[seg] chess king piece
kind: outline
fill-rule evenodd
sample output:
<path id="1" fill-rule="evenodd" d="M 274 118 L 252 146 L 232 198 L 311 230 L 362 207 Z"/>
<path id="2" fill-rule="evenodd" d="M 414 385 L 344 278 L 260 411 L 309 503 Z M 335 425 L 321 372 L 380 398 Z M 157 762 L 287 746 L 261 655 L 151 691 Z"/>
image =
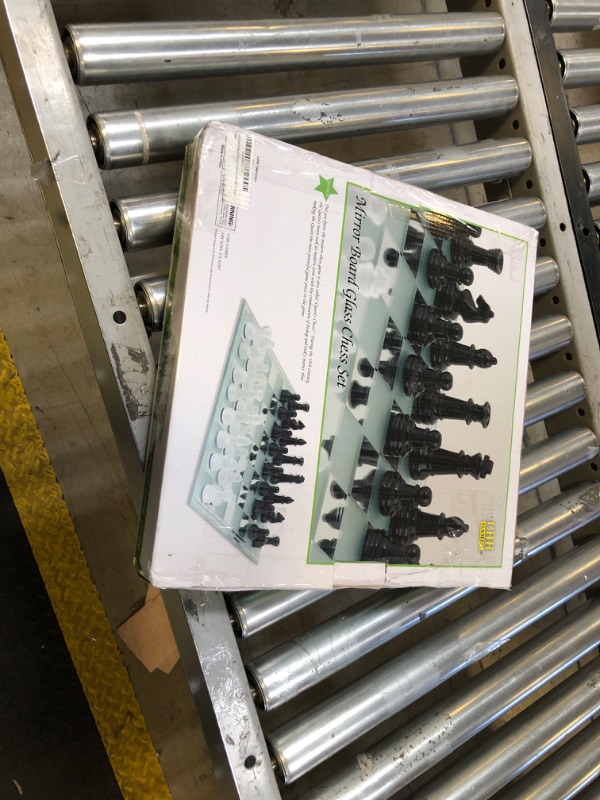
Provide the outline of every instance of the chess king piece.
<path id="1" fill-rule="evenodd" d="M 413 449 L 426 450 L 435 450 L 441 446 L 442 438 L 439 431 L 418 427 L 408 415 L 393 412 L 390 416 L 384 449 L 385 454 L 398 458 L 405 456 Z"/>
<path id="2" fill-rule="evenodd" d="M 390 537 L 396 541 L 412 542 L 420 538 L 437 538 L 441 540 L 445 538 L 458 538 L 469 530 L 468 524 L 458 517 L 427 513 L 415 507 L 402 508 L 392 519 L 388 533 Z"/>
<path id="3" fill-rule="evenodd" d="M 434 452 L 420 452 L 414 451 L 409 454 L 409 470 L 411 477 L 416 480 L 422 480 L 435 475 L 456 475 L 460 478 L 466 475 L 478 480 L 486 477 L 492 472 L 494 463 L 488 455 L 483 456 L 479 453 L 472 455 L 466 455 L 464 451 L 456 452 L 440 449 Z"/>
<path id="4" fill-rule="evenodd" d="M 421 553 L 417 544 L 393 540 L 384 530 L 370 528 L 367 532 L 361 555 L 361 561 L 378 562 L 383 562 L 395 564 L 419 564 Z"/>
<path id="5" fill-rule="evenodd" d="M 427 424 L 432 424 L 439 420 L 450 419 L 463 420 L 468 424 L 478 422 L 485 428 L 489 425 L 491 412 L 491 405 L 487 402 L 481 405 L 477 404 L 471 399 L 465 401 L 445 395 L 433 390 L 426 390 L 416 397 L 413 402 L 412 415 L 415 420 Z"/>
<path id="6" fill-rule="evenodd" d="M 446 339 L 456 342 L 462 338 L 463 330 L 460 324 L 442 319 L 437 316 L 433 308 L 419 303 L 414 306 L 407 334 L 407 338 L 411 343 L 424 346 L 431 345 L 434 341 Z"/>
<path id="7" fill-rule="evenodd" d="M 486 323 L 495 316 L 489 305 L 481 295 L 475 301 L 469 290 L 459 290 L 455 285 L 449 285 L 437 291 L 432 307 L 442 316 L 451 319 L 455 319 L 460 315 L 465 322 L 473 323 L 478 322 Z"/>
<path id="8" fill-rule="evenodd" d="M 402 385 L 405 393 L 409 396 L 415 396 L 427 389 L 438 389 L 446 391 L 452 388 L 453 380 L 451 373 L 430 368 L 420 356 L 411 355 L 406 360 L 402 378 Z"/>
<path id="9" fill-rule="evenodd" d="M 430 363 L 436 368 L 445 369 L 452 365 L 461 365 L 468 366 L 471 370 L 475 367 L 487 369 L 497 364 L 497 360 L 488 349 L 476 349 L 474 345 L 470 346 L 448 341 L 438 341 L 431 344 L 429 349 Z"/>

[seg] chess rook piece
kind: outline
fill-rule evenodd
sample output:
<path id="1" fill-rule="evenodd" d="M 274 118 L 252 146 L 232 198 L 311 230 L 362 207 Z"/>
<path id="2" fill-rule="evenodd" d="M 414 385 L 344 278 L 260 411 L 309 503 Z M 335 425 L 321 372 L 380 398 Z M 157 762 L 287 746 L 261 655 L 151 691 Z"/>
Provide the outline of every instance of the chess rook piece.
<path id="1" fill-rule="evenodd" d="M 464 451 L 456 452 L 440 449 L 434 452 L 420 452 L 414 451 L 409 454 L 409 471 L 412 478 L 416 480 L 438 475 L 456 475 L 460 478 L 466 475 L 470 476 L 478 480 L 492 473 L 494 463 L 488 455 L 483 456 L 479 453 L 472 455 L 466 455 Z"/>
<path id="2" fill-rule="evenodd" d="M 257 536 L 252 539 L 252 546 L 257 548 L 261 548 L 267 545 L 275 546 L 275 547 L 279 546 L 280 542 L 280 537 L 277 536 L 273 537 L 261 536 Z"/>
<path id="3" fill-rule="evenodd" d="M 447 260 L 443 254 L 438 250 L 431 250 L 427 258 L 426 273 L 428 285 L 434 289 L 441 289 L 450 284 L 463 284 L 468 286 L 472 285 L 474 277 L 473 272 L 470 268 L 454 264 Z"/>
<path id="4" fill-rule="evenodd" d="M 281 466 L 285 464 L 303 466 L 304 464 L 304 458 L 302 457 L 290 456 L 281 454 L 280 456 L 279 454 L 273 457 L 273 463 L 278 466 Z M 287 448 L 284 449 L 287 451 Z"/>
<path id="5" fill-rule="evenodd" d="M 489 305 L 481 295 L 475 301 L 469 290 L 459 290 L 455 285 L 449 285 L 437 291 L 433 306 L 437 313 L 446 318 L 455 319 L 460 315 L 465 322 L 473 323 L 478 322 L 486 323 L 495 316 Z"/>
<path id="6" fill-rule="evenodd" d="M 441 446 L 442 438 L 439 431 L 423 428 L 419 428 L 409 416 L 401 413 L 391 413 L 384 448 L 384 453 L 397 458 L 405 456 L 413 449 L 436 450 Z"/>
<path id="7" fill-rule="evenodd" d="M 393 248 L 387 248 L 384 253 L 383 258 L 384 263 L 389 267 L 396 268 L 398 264 L 399 256 L 399 251 Z"/>
<path id="8" fill-rule="evenodd" d="M 331 510 L 322 516 L 323 521 L 327 522 L 333 529 L 339 530 L 340 528 L 344 509 L 340 506 Z"/>
<path id="9" fill-rule="evenodd" d="M 402 385 L 405 393 L 409 396 L 415 396 L 427 389 L 438 389 L 446 391 L 452 388 L 453 380 L 451 373 L 437 370 L 428 367 L 425 361 L 419 356 L 414 356 L 410 355 L 406 360 L 402 378 Z"/>
<path id="10" fill-rule="evenodd" d="M 399 331 L 395 328 L 388 327 L 386 331 L 383 343 L 383 348 L 395 353 L 399 352 L 402 346 L 403 338 Z"/>
<path id="11" fill-rule="evenodd" d="M 299 484 L 304 482 L 305 478 L 300 475 L 291 475 L 284 473 L 271 476 L 271 479 L 274 484 L 286 483 L 290 483 Z"/>
<path id="12" fill-rule="evenodd" d="M 365 509 L 368 507 L 372 493 L 376 472 L 372 470 L 362 479 L 358 479 L 353 482 L 351 494 L 356 500 L 362 504 Z"/>
<path id="13" fill-rule="evenodd" d="M 363 441 L 357 462 L 360 467 L 366 465 L 371 466 L 377 466 L 379 455 L 378 451 L 373 447 L 367 439 L 363 439 Z"/>
<path id="14" fill-rule="evenodd" d="M 413 344 L 422 345 L 431 345 L 435 340 L 448 339 L 456 342 L 462 338 L 463 330 L 460 324 L 442 319 L 436 315 L 434 309 L 426 305 L 416 304 L 413 309 L 407 335 L 407 339 Z"/>
<path id="15" fill-rule="evenodd" d="M 356 381 L 352 381 L 349 396 L 349 403 L 352 408 L 355 408 L 359 405 L 367 403 L 370 391 L 370 387 L 360 384 Z"/>
<path id="16" fill-rule="evenodd" d="M 439 420 L 450 419 L 463 420 L 468 424 L 478 422 L 485 428 L 489 425 L 491 412 L 491 405 L 487 402 L 482 405 L 477 404 L 471 399 L 465 401 L 445 395 L 433 390 L 427 390 L 416 397 L 413 402 L 412 415 L 416 421 L 428 424 L 432 424 Z"/>
<path id="17" fill-rule="evenodd" d="M 452 365 L 459 365 L 468 366 L 471 370 L 475 367 L 487 369 L 497 364 L 497 360 L 488 349 L 476 349 L 474 345 L 467 345 L 446 341 L 432 343 L 429 349 L 430 363 L 436 368 L 440 368 L 444 369 Z"/>
<path id="18" fill-rule="evenodd" d="M 255 523 L 248 523 L 245 527 L 239 528 L 238 533 L 245 537 L 251 538 L 255 536 L 268 535 L 269 533 L 268 529 L 261 528 L 260 526 Z"/>
<path id="19" fill-rule="evenodd" d="M 463 266 L 481 265 L 486 267 L 496 274 L 501 275 L 503 268 L 503 252 L 499 249 L 487 249 L 477 245 L 467 236 L 463 234 L 459 234 L 450 239 L 449 256 L 450 260 L 455 264 Z"/>
<path id="20" fill-rule="evenodd" d="M 330 540 L 326 539 L 320 540 L 317 544 L 320 548 L 330 559 L 334 559 L 335 548 L 338 540 L 334 538 Z"/>
<path id="21" fill-rule="evenodd" d="M 434 514 L 424 512 L 417 508 L 403 508 L 392 518 L 388 533 L 391 538 L 398 541 L 412 542 L 416 539 L 421 538 L 458 538 L 469 530 L 468 524 L 458 517 L 447 517 L 444 513 Z"/>
<path id="22" fill-rule="evenodd" d="M 358 362 L 357 366 L 357 370 L 359 374 L 363 377 L 368 378 L 372 377 L 374 373 L 374 369 L 373 367 L 366 358 L 361 358 Z"/>
<path id="23" fill-rule="evenodd" d="M 378 366 L 378 370 L 392 390 L 393 388 L 399 363 L 399 355 L 397 354 L 388 359 L 380 361 Z"/>
<path id="24" fill-rule="evenodd" d="M 367 531 L 361 557 L 361 561 L 394 563 L 392 564 L 419 564 L 421 553 L 418 545 L 408 542 L 395 541 L 388 536 L 386 531 L 372 528 Z"/>
<path id="25" fill-rule="evenodd" d="M 321 445 L 323 449 L 327 452 L 329 458 L 330 458 L 335 437 L 331 435 L 329 438 L 322 441 Z"/>
<path id="26" fill-rule="evenodd" d="M 406 483 L 398 473 L 393 471 L 386 471 L 383 475 L 379 486 L 377 503 L 380 513 L 386 516 L 393 516 L 406 506 L 429 506 L 432 500 L 432 493 L 430 488 Z"/>

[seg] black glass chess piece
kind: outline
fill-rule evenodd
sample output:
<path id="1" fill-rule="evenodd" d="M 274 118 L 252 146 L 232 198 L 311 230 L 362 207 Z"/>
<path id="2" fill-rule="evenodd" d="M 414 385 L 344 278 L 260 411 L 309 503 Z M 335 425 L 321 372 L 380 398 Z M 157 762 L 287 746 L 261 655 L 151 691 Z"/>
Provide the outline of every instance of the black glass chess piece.
<path id="1" fill-rule="evenodd" d="M 331 457 L 331 454 L 335 437 L 331 436 L 323 440 L 321 444 L 322 448 L 326 451 L 329 458 Z"/>
<path id="2" fill-rule="evenodd" d="M 475 367 L 487 369 L 497 364 L 497 360 L 489 350 L 485 349 L 478 349 L 473 345 L 467 345 L 446 341 L 433 342 L 429 349 L 430 363 L 436 368 L 440 368 L 444 369 L 452 365 L 459 365 L 468 366 L 471 370 Z"/>
<path id="3" fill-rule="evenodd" d="M 442 316 L 455 320 L 460 315 L 465 322 L 475 323 L 479 322 L 486 323 L 495 316 L 489 305 L 481 295 L 475 300 L 469 290 L 459 290 L 455 285 L 449 285 L 437 291 L 432 307 Z"/>
<path id="4" fill-rule="evenodd" d="M 280 537 L 278 536 L 271 537 L 265 536 L 255 536 L 251 542 L 252 546 L 256 548 L 261 548 L 267 545 L 278 547 L 280 543 Z"/>
<path id="5" fill-rule="evenodd" d="M 351 494 L 365 509 L 368 507 L 372 493 L 376 475 L 376 470 L 371 470 L 364 478 L 358 479 L 353 482 Z"/>
<path id="6" fill-rule="evenodd" d="M 336 538 L 330 540 L 326 539 L 320 540 L 317 544 L 320 548 L 330 559 L 334 560 L 334 555 L 337 542 Z"/>
<path id="7" fill-rule="evenodd" d="M 349 394 L 349 403 L 352 408 L 355 408 L 359 405 L 366 405 L 370 392 L 370 388 L 361 384 L 356 381 L 352 381 Z"/>
<path id="8" fill-rule="evenodd" d="M 330 492 L 333 497 L 338 500 L 342 500 L 346 498 L 346 493 L 340 485 L 336 481 L 332 481 L 330 488 Z"/>
<path id="9" fill-rule="evenodd" d="M 275 495 L 270 498 L 270 502 L 273 504 L 289 504 L 293 502 L 293 498 L 285 495 Z"/>
<path id="10" fill-rule="evenodd" d="M 422 254 L 423 247 L 419 246 L 413 250 L 405 251 L 403 254 L 406 261 L 413 274 L 416 275 L 419 267 Z"/>
<path id="11" fill-rule="evenodd" d="M 448 285 L 457 284 L 472 285 L 474 278 L 473 272 L 470 268 L 454 264 L 447 260 L 439 250 L 432 249 L 427 258 L 426 273 L 428 285 L 433 289 L 441 289 Z"/>
<path id="12" fill-rule="evenodd" d="M 357 462 L 359 466 L 369 465 L 370 466 L 377 466 L 379 456 L 378 452 L 367 439 L 363 439 L 363 441 Z"/>
<path id="13" fill-rule="evenodd" d="M 430 506 L 432 499 L 432 493 L 429 487 L 408 484 L 398 473 L 390 470 L 384 473 L 378 488 L 377 503 L 380 513 L 386 516 L 392 516 L 399 512 L 403 507 L 412 506 Z"/>
<path id="14" fill-rule="evenodd" d="M 420 564 L 421 549 L 415 543 L 396 541 L 389 537 L 386 531 L 371 528 L 367 531 L 361 555 L 361 560 L 367 562 L 383 562 L 397 564 Z"/>
<path id="15" fill-rule="evenodd" d="M 296 419 L 293 419 L 289 421 L 289 426 L 291 430 L 301 430 L 305 428 L 306 427 L 304 423 L 300 420 Z"/>
<path id="16" fill-rule="evenodd" d="M 399 259 L 399 250 L 392 248 L 387 248 L 384 252 L 383 259 L 384 263 L 388 266 L 393 268 L 397 267 Z"/>
<path id="17" fill-rule="evenodd" d="M 410 224 L 407 228 L 404 246 L 405 251 L 409 250 L 413 250 L 423 245 L 425 235 L 423 231 Z"/>
<path id="18" fill-rule="evenodd" d="M 409 471 L 412 478 L 416 480 L 422 480 L 432 476 L 441 475 L 455 475 L 460 478 L 464 476 L 470 476 L 477 480 L 483 479 L 492 472 L 494 463 L 488 455 L 483 456 L 480 452 L 474 455 L 466 455 L 464 451 L 456 452 L 440 449 L 434 452 L 420 452 L 414 451 L 409 454 Z"/>
<path id="19" fill-rule="evenodd" d="M 289 465 L 294 465 L 303 466 L 304 462 L 304 457 L 291 456 L 283 454 L 278 454 L 273 457 L 272 461 L 276 466 Z"/>
<path id="20" fill-rule="evenodd" d="M 418 427 L 409 415 L 393 412 L 390 416 L 384 449 L 384 453 L 397 458 L 405 456 L 413 449 L 434 450 L 441 446 L 442 437 L 439 431 Z"/>
<path id="21" fill-rule="evenodd" d="M 288 483 L 299 484 L 304 482 L 305 480 L 304 476 L 292 474 L 282 473 L 281 474 L 271 475 L 270 478 L 272 482 L 276 485 L 282 483 Z"/>
<path id="22" fill-rule="evenodd" d="M 453 516 L 448 517 L 444 513 L 436 514 L 424 512 L 417 508 L 404 507 L 391 520 L 388 533 L 391 538 L 402 541 L 413 541 L 420 538 L 437 538 L 441 540 L 445 538 L 458 538 L 469 530 L 469 526 L 461 518 Z"/>
<path id="23" fill-rule="evenodd" d="M 388 359 L 380 361 L 378 366 L 378 370 L 388 385 L 393 389 L 395 379 L 399 364 L 399 355 L 397 354 Z"/>
<path id="24" fill-rule="evenodd" d="M 470 266 L 475 264 L 485 266 L 497 275 L 501 274 L 503 269 L 503 252 L 499 248 L 487 249 L 477 245 L 467 236 L 463 234 L 459 234 L 450 238 L 449 247 L 449 258 L 454 264 L 465 266 Z"/>
<path id="25" fill-rule="evenodd" d="M 248 523 L 243 528 L 239 528 L 238 533 L 245 537 L 251 538 L 257 535 L 268 535 L 269 533 L 268 529 L 261 528 L 260 526 L 255 523 Z"/>
<path id="26" fill-rule="evenodd" d="M 410 355 L 406 360 L 402 377 L 402 385 L 405 393 L 409 396 L 415 396 L 427 389 L 438 389 L 446 391 L 452 388 L 453 382 L 453 378 L 450 372 L 444 372 L 428 367 L 425 361 L 419 356 Z"/>
<path id="27" fill-rule="evenodd" d="M 414 344 L 427 346 L 438 340 L 448 339 L 456 342 L 462 338 L 463 330 L 460 324 L 442 319 L 437 316 L 433 308 L 419 303 L 414 305 L 407 334 L 407 339 Z"/>
<path id="28" fill-rule="evenodd" d="M 374 373 L 374 369 L 373 367 L 366 358 L 361 358 L 358 362 L 357 366 L 357 370 L 359 374 L 363 377 L 368 378 L 372 377 Z"/>
<path id="29" fill-rule="evenodd" d="M 259 449 L 271 456 L 275 456 L 282 455 L 287 453 L 287 447 L 281 445 L 274 441 L 267 440 L 262 442 Z"/>
<path id="30" fill-rule="evenodd" d="M 413 402 L 412 415 L 415 420 L 427 424 L 432 424 L 439 420 L 450 419 L 462 420 L 469 424 L 473 422 L 478 422 L 485 428 L 490 424 L 491 408 L 488 402 L 481 405 L 477 404 L 471 399 L 465 401 L 442 394 L 434 390 L 426 390 L 416 397 Z"/>
<path id="31" fill-rule="evenodd" d="M 340 506 L 331 510 L 322 516 L 323 521 L 327 522 L 333 529 L 339 530 L 341 525 L 342 518 L 344 509 Z"/>
<path id="32" fill-rule="evenodd" d="M 387 327 L 383 343 L 383 348 L 395 353 L 399 352 L 402 346 L 403 337 L 399 331 L 394 327 Z"/>

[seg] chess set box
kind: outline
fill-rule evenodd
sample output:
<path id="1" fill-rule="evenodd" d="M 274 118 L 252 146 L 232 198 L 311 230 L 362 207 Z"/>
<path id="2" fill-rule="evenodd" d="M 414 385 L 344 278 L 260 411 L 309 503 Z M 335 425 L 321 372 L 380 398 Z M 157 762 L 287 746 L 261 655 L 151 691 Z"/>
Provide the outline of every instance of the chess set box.
<path id="1" fill-rule="evenodd" d="M 509 586 L 511 581 L 537 232 L 416 188 L 223 123 L 210 123 L 187 149 L 179 201 L 165 320 L 146 465 L 146 480 L 136 559 L 139 572 L 160 587 L 237 589 L 431 586 Z"/>

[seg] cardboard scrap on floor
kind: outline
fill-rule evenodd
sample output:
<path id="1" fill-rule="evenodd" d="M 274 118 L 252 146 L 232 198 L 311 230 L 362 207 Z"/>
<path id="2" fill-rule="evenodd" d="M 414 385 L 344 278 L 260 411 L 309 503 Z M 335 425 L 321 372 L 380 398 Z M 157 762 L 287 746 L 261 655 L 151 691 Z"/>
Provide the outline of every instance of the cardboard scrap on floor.
<path id="1" fill-rule="evenodd" d="M 161 594 L 159 589 L 151 586 L 148 590 L 144 606 L 116 629 L 119 635 L 130 650 L 141 662 L 150 673 L 158 669 L 168 675 L 180 658 Z"/>

